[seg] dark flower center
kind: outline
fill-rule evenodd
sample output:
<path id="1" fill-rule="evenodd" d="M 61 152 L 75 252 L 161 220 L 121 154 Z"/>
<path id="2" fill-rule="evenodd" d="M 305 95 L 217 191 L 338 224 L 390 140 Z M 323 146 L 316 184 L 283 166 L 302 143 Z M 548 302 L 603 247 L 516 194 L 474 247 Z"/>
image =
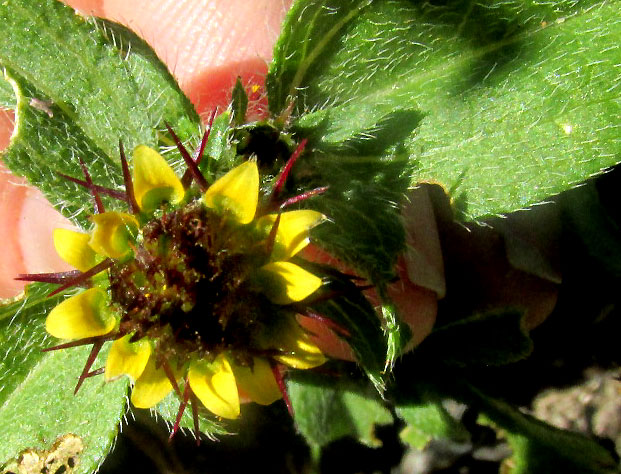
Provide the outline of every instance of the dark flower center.
<path id="1" fill-rule="evenodd" d="M 127 262 L 118 262 L 110 269 L 110 285 L 112 301 L 121 315 L 120 328 L 122 333 L 134 333 L 132 341 L 147 337 L 156 342 L 156 350 L 168 360 L 175 359 L 182 363 L 188 360 L 192 354 L 209 359 L 228 349 L 240 364 L 251 360 L 252 351 L 260 351 L 254 338 L 263 323 L 275 313 L 282 310 L 253 288 L 251 276 L 253 271 L 268 262 L 265 239 L 258 235 L 252 224 L 242 226 L 233 219 L 218 215 L 198 201 L 163 215 L 146 224 L 142 230 L 142 241 L 136 244 L 135 258 Z"/>

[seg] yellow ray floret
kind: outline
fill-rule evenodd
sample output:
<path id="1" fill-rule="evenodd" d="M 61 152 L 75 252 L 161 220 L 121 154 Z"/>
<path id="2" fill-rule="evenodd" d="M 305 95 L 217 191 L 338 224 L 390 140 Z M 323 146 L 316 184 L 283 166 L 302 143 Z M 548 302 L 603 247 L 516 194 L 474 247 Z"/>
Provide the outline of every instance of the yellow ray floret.
<path id="1" fill-rule="evenodd" d="M 311 229 L 322 222 L 326 217 L 319 212 L 311 210 L 296 210 L 282 213 L 280 219 L 276 234 L 276 238 L 273 250 L 270 259 L 273 261 L 288 260 L 309 244 L 309 233 Z M 269 234 L 272 227 L 277 218 L 278 214 L 270 214 L 262 217 L 257 221 L 257 225 L 265 234 Z"/>
<path id="2" fill-rule="evenodd" d="M 88 244 L 91 237 L 89 234 L 83 233 L 61 228 L 56 228 L 53 233 L 53 240 L 56 251 L 63 260 L 75 268 L 83 272 L 87 271 L 96 264 L 96 253 Z"/>
<path id="3" fill-rule="evenodd" d="M 55 337 L 63 339 L 79 339 L 103 335 L 109 333 L 116 326 L 116 318 L 106 310 L 106 295 L 104 291 L 98 288 L 92 288 L 73 296 L 57 305 L 48 315 L 46 321 L 46 329 L 48 333 Z"/>
<path id="4" fill-rule="evenodd" d="M 143 339 L 132 343 L 130 340 L 133 334 L 127 334 L 113 343 L 106 361 L 105 374 L 106 381 L 113 379 L 122 375 L 127 375 L 135 382 L 143 373 L 152 352 L 151 345 L 149 342 Z"/>
<path id="5" fill-rule="evenodd" d="M 234 373 L 228 360 L 224 354 L 219 354 L 213 362 L 209 362 L 201 360 L 196 360 L 191 363 L 188 374 L 188 379 L 192 390 L 207 409 L 218 416 L 230 419 L 237 418 L 240 412 L 239 397 Z"/>
<path id="6" fill-rule="evenodd" d="M 297 369 L 310 369 L 323 364 L 326 360 L 320 349 L 312 342 L 309 334 L 294 320 L 285 323 L 278 334 L 278 338 L 274 338 L 269 347 L 283 352 L 284 355 L 275 356 L 275 359 L 288 366 Z"/>
<path id="7" fill-rule="evenodd" d="M 140 376 L 137 380 L 131 394 L 131 403 L 138 408 L 150 408 L 154 406 L 164 398 L 173 389 L 172 385 L 165 372 L 160 368 L 156 368 L 156 362 L 154 354 L 151 354 Z"/>
<path id="8" fill-rule="evenodd" d="M 247 161 L 233 169 L 213 183 L 207 190 L 203 197 L 203 202 L 208 208 L 212 209 L 221 214 L 228 212 L 232 214 L 239 223 L 244 224 L 250 223 L 254 218 L 256 211 L 258 201 L 259 187 L 259 175 L 256 163 L 252 161 Z"/>
<path id="9" fill-rule="evenodd" d="M 135 197 L 138 204 L 142 210 L 148 212 L 154 210 L 163 202 L 169 202 L 172 204 L 179 204 L 183 199 L 185 195 L 185 191 L 181 182 L 164 158 L 156 151 L 144 145 L 140 145 L 135 148 L 133 155 L 133 185 Z"/>
<path id="10" fill-rule="evenodd" d="M 268 405 L 281 398 L 283 398 L 269 363 L 265 358 L 254 357 L 252 367 L 246 367 L 235 364 L 232 365 L 233 370 L 238 387 L 249 396 L 251 400 L 262 405 Z"/>
<path id="11" fill-rule="evenodd" d="M 322 285 L 322 280 L 313 274 L 305 270 L 299 266 L 289 262 L 272 262 L 261 267 L 256 273 L 255 281 L 260 285 L 263 293 L 274 303 L 284 305 L 300 301 L 306 298 L 316 291 Z"/>
<path id="12" fill-rule="evenodd" d="M 99 254 L 115 259 L 119 259 L 128 255 L 131 251 L 130 242 L 134 240 L 136 235 L 139 224 L 135 217 L 129 214 L 112 211 L 99 214 L 95 214 L 91 218 L 95 225 L 89 243 L 90 247 Z"/>

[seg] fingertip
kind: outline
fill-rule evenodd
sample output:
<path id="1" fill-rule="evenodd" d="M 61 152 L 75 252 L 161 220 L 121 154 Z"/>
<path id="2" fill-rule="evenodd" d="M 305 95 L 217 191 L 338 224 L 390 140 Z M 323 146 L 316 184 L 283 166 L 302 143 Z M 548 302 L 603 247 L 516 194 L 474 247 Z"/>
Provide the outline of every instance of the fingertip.
<path id="1" fill-rule="evenodd" d="M 67 4 L 84 13 L 103 17 L 126 25 L 147 41 L 176 78 L 182 89 L 195 105 L 200 114 L 211 111 L 215 107 L 227 107 L 230 101 L 230 92 L 238 75 L 245 84 L 264 84 L 268 63 L 271 59 L 273 46 L 279 34 L 282 22 L 292 0 L 256 0 L 252 2 L 245 0 L 213 0 L 206 2 L 191 0 L 157 0 L 128 2 L 124 0 L 64 0 Z M 258 110 L 265 110 L 266 106 L 259 101 Z M 251 107 L 248 114 L 255 113 Z"/>
<path id="2" fill-rule="evenodd" d="M 14 127 L 14 112 L 11 110 L 0 109 L 0 150 L 4 149 L 8 146 Z"/>
<path id="3" fill-rule="evenodd" d="M 190 100 L 194 105 L 199 115 L 209 114 L 216 106 L 221 110 L 227 107 L 231 100 L 232 90 L 239 76 L 249 97 L 247 119 L 260 118 L 267 116 L 267 101 L 264 86 L 268 68 L 267 62 L 260 58 L 256 57 L 233 63 L 229 63 L 219 67 L 211 67 L 198 72 L 190 77 L 181 85 Z M 258 86 L 258 91 L 252 92 Z"/>
<path id="4" fill-rule="evenodd" d="M 81 13 L 86 15 L 99 16 L 99 17 L 104 16 L 104 4 L 105 0 L 61 0 L 68 5 Z"/>
<path id="5" fill-rule="evenodd" d="M 75 229 L 74 225 L 53 208 L 41 192 L 34 188 L 27 186 L 21 208 L 20 217 L 16 228 L 24 266 L 27 273 L 40 273 L 66 271 L 74 269 L 61 259 L 54 248 L 53 239 L 53 232 L 55 228 Z"/>
<path id="6" fill-rule="evenodd" d="M 71 223 L 56 212 L 39 191 L 29 186 L 25 179 L 12 175 L 9 170 L 0 163 L 0 219 L 3 231 L 3 244 L 0 250 L 0 298 L 9 298 L 17 295 L 23 288 L 25 283 L 13 280 L 20 273 L 32 273 L 61 271 L 69 268 L 57 255 L 53 248 L 52 235 L 54 227 L 72 227 Z M 14 113 L 9 110 L 0 110 L 0 149 L 7 148 L 14 126 Z"/>
<path id="7" fill-rule="evenodd" d="M 0 248 L 0 298 L 9 298 L 17 295 L 23 288 L 25 284 L 14 280 L 18 273 L 27 273 L 23 263 L 21 248 L 15 230 L 18 226 L 20 218 L 20 213 L 26 193 L 26 189 L 22 182 L 18 186 L 14 183 L 19 180 L 12 175 L 0 163 L 0 221 L 2 225 L 3 233 L 2 238 L 3 244 Z"/>

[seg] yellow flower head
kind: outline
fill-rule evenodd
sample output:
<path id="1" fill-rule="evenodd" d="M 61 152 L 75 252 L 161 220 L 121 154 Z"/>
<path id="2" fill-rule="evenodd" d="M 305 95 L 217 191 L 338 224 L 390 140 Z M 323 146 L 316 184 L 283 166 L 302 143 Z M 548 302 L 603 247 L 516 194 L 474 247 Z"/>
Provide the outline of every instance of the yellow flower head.
<path id="1" fill-rule="evenodd" d="M 236 418 L 240 412 L 239 391 L 259 404 L 269 404 L 282 397 L 282 385 L 278 365 L 308 370 L 325 362 L 325 357 L 295 320 L 298 310 L 322 285 L 321 279 L 301 266 L 301 260 L 291 261 L 308 243 L 310 230 L 325 219 L 321 213 L 309 209 L 276 213 L 264 211 L 274 208 L 269 199 L 261 199 L 259 170 L 255 161 L 246 161 L 219 178 L 197 196 L 196 190 L 183 184 L 159 153 L 143 145 L 134 150 L 133 181 L 130 177 L 122 151 L 127 198 L 131 212 L 104 211 L 92 216 L 93 227 L 89 234 L 59 229 L 54 232 L 54 243 L 59 255 L 79 271 L 75 282 L 90 281 L 91 287 L 67 299 L 51 311 L 46 322 L 48 333 L 60 338 L 102 342 L 113 339 L 105 367 L 106 381 L 127 375 L 134 383 L 130 401 L 138 408 L 152 408 L 174 389 L 184 399 L 198 400 L 212 413 L 223 418 Z M 166 205 L 166 212 L 155 212 Z"/>

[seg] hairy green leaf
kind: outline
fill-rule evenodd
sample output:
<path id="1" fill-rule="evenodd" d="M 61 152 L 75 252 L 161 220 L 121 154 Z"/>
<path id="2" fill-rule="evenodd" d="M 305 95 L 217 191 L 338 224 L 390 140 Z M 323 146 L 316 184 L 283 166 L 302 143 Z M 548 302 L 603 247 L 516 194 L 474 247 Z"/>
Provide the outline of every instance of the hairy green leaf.
<path id="1" fill-rule="evenodd" d="M 414 448 L 419 450 L 424 448 L 431 439 L 445 438 L 463 442 L 468 440 L 469 434 L 463 425 L 451 417 L 444 407 L 437 401 L 430 401 L 425 403 L 402 405 L 396 408 L 397 415 L 407 423 L 406 427 L 401 431 L 400 436 L 402 440 Z"/>
<path id="2" fill-rule="evenodd" d="M 274 59 L 270 67 L 267 83 L 270 109 L 273 114 L 277 114 L 285 110 L 291 100 L 298 100 L 298 90 L 309 82 L 308 77 L 316 74 L 315 68 L 325 54 L 335 50 L 334 44 L 341 39 L 343 32 L 364 8 L 371 4 L 370 0 L 321 1 L 312 0 L 303 2 L 299 1 L 290 9 L 274 52 Z M 294 105 L 298 108 L 302 106 L 299 102 Z"/>
<path id="3" fill-rule="evenodd" d="M 80 437 L 84 448 L 76 460 L 77 472 L 88 473 L 96 470 L 110 450 L 126 405 L 127 382 L 123 379 L 107 384 L 99 377 L 87 379 L 75 396 L 73 392 L 90 351 L 90 347 L 81 347 L 43 353 L 42 349 L 58 343 L 45 333 L 44 323 L 47 312 L 64 298 L 63 294 L 48 298 L 47 293 L 52 289 L 50 285 L 34 284 L 27 288 L 25 296 L 12 303 L 0 307 L 0 428 L 2 435 L 0 446 L 0 465 L 15 460 L 20 452 L 27 449 L 48 450 L 59 437 L 70 434 Z M 97 368 L 103 365 L 107 351 L 105 347 L 93 367 Z"/>
<path id="4" fill-rule="evenodd" d="M 603 0 L 543 2 L 495 1 L 483 4 L 460 0 L 444 2 L 413 2 L 406 0 L 315 1 L 297 2 L 290 11 L 267 78 L 271 112 L 286 118 L 293 102 L 292 116 L 302 130 L 310 130 L 320 147 L 345 147 L 355 137 L 366 136 L 371 143 L 375 137 L 374 129 L 394 110 L 412 113 L 418 109 L 424 116 L 418 128 L 404 141 L 415 169 L 414 180 L 440 182 L 464 204 L 464 216 L 474 219 L 523 208 L 573 186 L 620 160 L 619 118 L 620 112 L 618 63 L 621 28 L 617 3 Z M 413 125 L 402 124 L 409 134 Z M 403 143 L 402 137 L 395 137 L 396 144 Z"/>
<path id="5" fill-rule="evenodd" d="M 374 425 L 393 423 L 393 419 L 391 413 L 378 398 L 377 393 L 370 387 L 359 387 L 354 384 L 343 379 L 337 379 L 310 373 L 297 372 L 292 373 L 287 385 L 290 398 L 293 405 L 297 427 L 311 445 L 321 446 L 345 436 L 351 436 L 367 445 L 377 445 L 377 441 L 374 436 Z"/>

